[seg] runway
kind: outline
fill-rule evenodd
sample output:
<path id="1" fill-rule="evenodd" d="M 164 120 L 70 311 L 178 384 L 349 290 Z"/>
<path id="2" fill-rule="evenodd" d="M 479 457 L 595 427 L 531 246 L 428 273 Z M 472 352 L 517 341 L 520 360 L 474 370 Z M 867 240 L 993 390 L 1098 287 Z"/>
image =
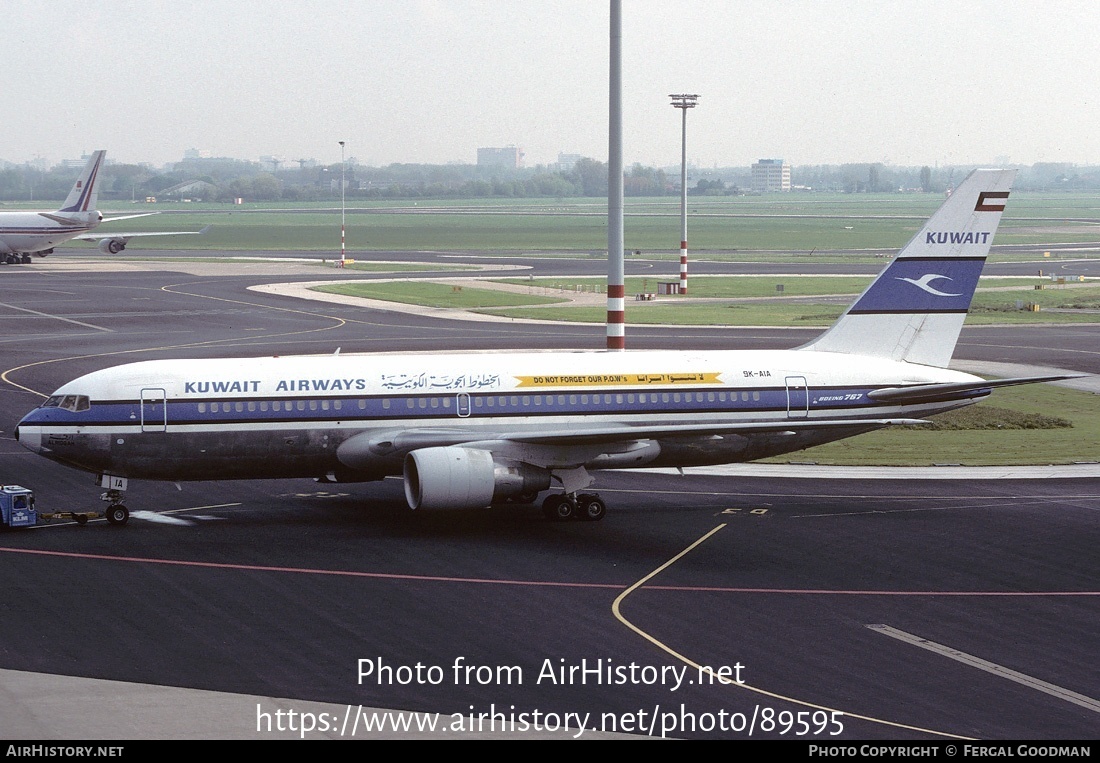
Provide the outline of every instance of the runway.
<path id="1" fill-rule="evenodd" d="M 840 739 L 1084 739 L 1100 733 L 1099 588 L 1094 563 L 1100 532 L 1100 484 L 1095 477 L 887 480 L 689 472 L 685 477 L 642 472 L 600 474 L 597 486 L 611 508 L 603 523 L 547 523 L 536 507 L 502 507 L 476 512 L 413 513 L 405 507 L 399 481 L 326 486 L 306 480 L 132 485 L 127 500 L 135 516 L 125 528 L 58 522 L 0 536 L 0 552 L 10 580 L 2 602 L 0 665 L 0 725 L 12 736 L 46 739 L 274 738 L 299 732 L 265 728 L 263 713 L 294 710 L 328 724 L 307 736 L 583 736 L 597 731 L 673 737 Z M 316 269 L 198 275 L 171 269 L 51 271 L 47 264 L 4 277 L 0 421 L 3 480 L 35 488 L 40 510 L 95 509 L 98 503 L 91 476 L 66 469 L 21 449 L 9 434 L 20 417 L 62 382 L 95 369 L 139 359 L 435 349 L 603 348 L 602 329 L 462 322 L 249 292 L 255 284 L 319 279 Z M 965 329 L 955 357 L 965 361 L 1022 363 L 1099 373 L 1100 326 Z M 629 327 L 629 347 L 778 348 L 800 345 L 815 331 Z M 347 730 L 361 709 L 452 724 L 431 731 Z"/>

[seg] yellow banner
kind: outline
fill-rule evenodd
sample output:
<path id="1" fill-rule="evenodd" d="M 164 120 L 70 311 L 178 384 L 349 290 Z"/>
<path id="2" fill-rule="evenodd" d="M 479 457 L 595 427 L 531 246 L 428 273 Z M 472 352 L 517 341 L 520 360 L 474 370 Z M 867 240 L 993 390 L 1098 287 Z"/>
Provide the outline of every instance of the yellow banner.
<path id="1" fill-rule="evenodd" d="M 625 386 L 709 385 L 718 384 L 720 373 L 707 372 L 705 373 L 623 374 L 584 374 L 572 375 L 568 374 L 539 376 L 518 376 L 519 387 L 556 387 Z"/>

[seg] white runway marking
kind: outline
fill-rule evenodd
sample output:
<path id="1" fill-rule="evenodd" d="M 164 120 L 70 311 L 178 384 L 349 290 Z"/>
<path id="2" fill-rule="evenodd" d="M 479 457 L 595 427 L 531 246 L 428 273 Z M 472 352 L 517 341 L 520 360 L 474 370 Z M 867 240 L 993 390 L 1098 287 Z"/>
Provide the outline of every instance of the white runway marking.
<path id="1" fill-rule="evenodd" d="M 28 313 L 42 317 L 53 319 L 93 329 L 104 332 L 113 333 L 114 330 L 96 325 L 54 315 L 26 308 L 19 307 L 5 303 L 0 303 L 0 306 L 8 308 L 17 311 Z"/>
<path id="2" fill-rule="evenodd" d="M 867 625 L 867 627 L 888 636 L 936 653 L 962 663 L 1010 680 L 1096 712 L 1100 713 L 1100 701 L 993 663 L 957 650 L 881 624 Z"/>

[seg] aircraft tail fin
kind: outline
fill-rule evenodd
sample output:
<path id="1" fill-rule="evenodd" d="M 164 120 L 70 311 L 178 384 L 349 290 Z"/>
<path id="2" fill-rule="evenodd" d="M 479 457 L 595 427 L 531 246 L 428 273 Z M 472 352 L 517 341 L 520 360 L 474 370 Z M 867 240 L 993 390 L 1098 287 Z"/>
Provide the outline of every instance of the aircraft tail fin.
<path id="1" fill-rule="evenodd" d="M 106 152 L 105 150 L 97 150 L 92 154 L 65 201 L 63 206 L 57 212 L 71 213 L 94 212 L 96 208 L 98 189 L 98 177 Z"/>
<path id="2" fill-rule="evenodd" d="M 948 366 L 1009 194 L 1016 170 L 978 170 L 971 172 L 929 220 L 827 332 L 799 349 L 875 357 L 942 367 Z"/>

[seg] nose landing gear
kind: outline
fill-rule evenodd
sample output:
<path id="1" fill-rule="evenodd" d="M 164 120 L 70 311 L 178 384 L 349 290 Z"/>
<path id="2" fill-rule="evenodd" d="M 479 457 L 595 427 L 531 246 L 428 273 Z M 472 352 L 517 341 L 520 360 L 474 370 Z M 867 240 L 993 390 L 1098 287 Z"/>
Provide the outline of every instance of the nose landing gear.
<path id="1" fill-rule="evenodd" d="M 128 508 L 122 503 L 124 496 L 124 488 L 111 486 L 99 497 L 103 501 L 108 502 L 109 506 L 105 512 L 105 516 L 109 524 L 120 526 L 126 524 L 130 516 Z M 110 477 L 114 484 L 125 485 L 125 479 L 114 477 Z"/>

